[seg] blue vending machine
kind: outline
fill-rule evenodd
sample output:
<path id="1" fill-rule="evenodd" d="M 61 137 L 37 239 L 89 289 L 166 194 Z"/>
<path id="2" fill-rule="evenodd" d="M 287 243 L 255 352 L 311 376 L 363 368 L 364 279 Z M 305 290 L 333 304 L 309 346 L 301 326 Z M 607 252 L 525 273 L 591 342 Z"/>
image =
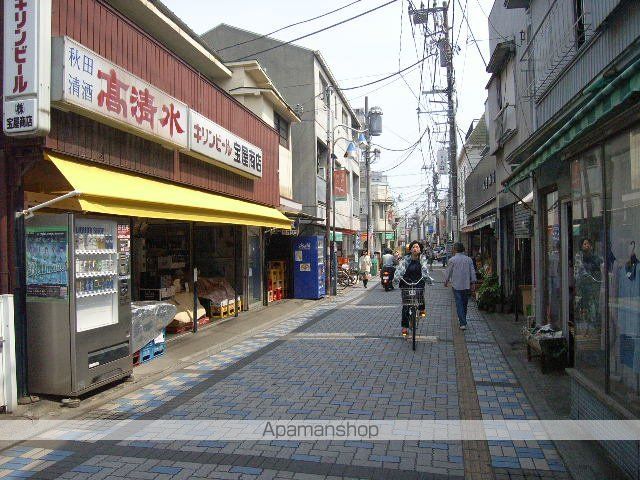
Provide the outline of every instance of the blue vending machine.
<path id="1" fill-rule="evenodd" d="M 297 238 L 294 242 L 294 297 L 302 299 L 318 299 L 324 297 L 325 293 L 324 236 L 306 236 Z"/>

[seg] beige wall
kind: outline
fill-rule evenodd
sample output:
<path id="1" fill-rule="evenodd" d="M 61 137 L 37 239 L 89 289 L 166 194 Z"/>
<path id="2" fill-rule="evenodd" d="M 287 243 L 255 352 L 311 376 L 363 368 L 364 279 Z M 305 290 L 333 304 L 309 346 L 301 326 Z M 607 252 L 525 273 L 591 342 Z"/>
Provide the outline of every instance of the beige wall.
<path id="1" fill-rule="evenodd" d="M 292 165 L 291 124 L 289 127 L 289 149 L 279 145 L 279 177 L 280 195 L 287 198 L 292 199 L 293 195 Z M 254 94 L 233 95 L 237 100 L 248 108 L 269 125 L 273 126 L 275 124 L 274 105 L 264 96 L 258 91 Z M 259 87 L 254 79 L 242 68 L 232 68 L 233 75 L 232 78 L 222 83 L 222 86 L 229 91 L 237 88 L 248 87 Z"/>

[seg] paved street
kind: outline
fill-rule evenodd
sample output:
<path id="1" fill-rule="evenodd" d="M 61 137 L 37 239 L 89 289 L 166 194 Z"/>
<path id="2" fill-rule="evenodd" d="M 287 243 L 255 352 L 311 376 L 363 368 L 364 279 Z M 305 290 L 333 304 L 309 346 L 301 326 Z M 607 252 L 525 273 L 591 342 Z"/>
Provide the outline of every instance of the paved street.
<path id="1" fill-rule="evenodd" d="M 399 292 L 385 293 L 378 285 L 352 290 L 334 302 L 324 302 L 257 335 L 93 411 L 89 417 L 103 419 L 364 419 L 537 419 L 523 391 L 504 358 L 487 325 L 471 302 L 469 328 L 465 333 L 452 328 L 452 294 L 439 283 L 427 291 L 428 317 L 421 325 L 419 346 L 414 354 L 409 343 L 399 338 Z M 273 478 L 292 479 L 354 478 L 435 479 L 451 477 L 466 478 L 570 478 L 552 442 L 497 442 L 271 441 L 231 442 L 227 441 L 145 442 L 42 442 L 23 444 L 0 453 L 0 477 L 87 479 L 118 478 L 165 479 L 194 478 Z M 441 280 L 442 270 L 434 271 L 435 280 Z"/>

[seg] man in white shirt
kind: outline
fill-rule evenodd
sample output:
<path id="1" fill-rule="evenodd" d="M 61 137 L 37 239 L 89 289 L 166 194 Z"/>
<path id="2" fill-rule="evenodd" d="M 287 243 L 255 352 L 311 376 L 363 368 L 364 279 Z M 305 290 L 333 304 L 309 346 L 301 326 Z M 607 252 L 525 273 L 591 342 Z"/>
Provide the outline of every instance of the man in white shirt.
<path id="1" fill-rule="evenodd" d="M 454 245 L 455 254 L 449 261 L 445 273 L 445 287 L 452 286 L 455 298 L 457 314 L 461 330 L 466 330 L 467 320 L 466 320 L 469 295 L 471 291 L 475 289 L 476 275 L 473 260 L 464 253 L 464 246 L 461 242 Z"/>

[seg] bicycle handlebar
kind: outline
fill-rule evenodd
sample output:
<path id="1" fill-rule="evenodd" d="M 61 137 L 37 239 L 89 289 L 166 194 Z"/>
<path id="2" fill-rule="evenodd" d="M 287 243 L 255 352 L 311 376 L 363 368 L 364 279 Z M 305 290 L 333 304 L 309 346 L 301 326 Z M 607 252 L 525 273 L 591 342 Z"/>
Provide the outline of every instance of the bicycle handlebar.
<path id="1" fill-rule="evenodd" d="M 408 282 L 403 279 L 399 279 L 408 287 L 406 288 L 416 287 L 421 281 L 425 280 L 425 284 L 431 285 L 435 284 L 433 278 L 427 276 L 427 277 L 424 276 L 415 283 Z"/>

